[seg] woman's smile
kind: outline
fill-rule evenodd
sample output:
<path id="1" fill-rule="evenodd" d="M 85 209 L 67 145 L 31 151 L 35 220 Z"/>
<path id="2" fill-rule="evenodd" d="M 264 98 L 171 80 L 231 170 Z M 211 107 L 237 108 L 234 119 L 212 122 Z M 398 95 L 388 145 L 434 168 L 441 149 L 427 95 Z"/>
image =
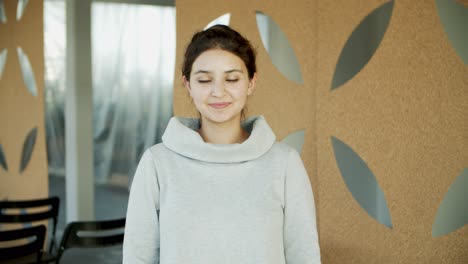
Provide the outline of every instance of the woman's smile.
<path id="1" fill-rule="evenodd" d="M 213 108 L 218 109 L 220 109 L 228 107 L 228 106 L 232 104 L 228 102 L 223 102 L 221 103 L 209 103 L 208 105 Z"/>

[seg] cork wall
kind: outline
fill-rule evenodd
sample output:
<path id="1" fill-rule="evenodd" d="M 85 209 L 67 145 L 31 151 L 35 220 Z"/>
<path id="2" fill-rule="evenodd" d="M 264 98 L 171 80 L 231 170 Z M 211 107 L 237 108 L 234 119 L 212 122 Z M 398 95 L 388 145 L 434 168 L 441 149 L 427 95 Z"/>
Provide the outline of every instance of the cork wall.
<path id="1" fill-rule="evenodd" d="M 462 31 L 451 31 L 444 19 L 444 8 L 448 9 L 449 17 L 462 17 L 449 23 L 464 23 L 468 6 L 467 1 L 384 1 L 380 0 L 326 1 L 215 1 L 183 0 L 176 1 L 177 23 L 177 50 L 174 93 L 174 114 L 181 116 L 196 116 L 193 105 L 181 82 L 180 68 L 184 49 L 193 33 L 202 29 L 217 17 L 230 12 L 230 25 L 250 39 L 258 51 L 258 80 L 256 92 L 248 101 L 248 115 L 264 114 L 280 141 L 295 131 L 304 130 L 304 142 L 301 154 L 312 183 L 316 201 L 321 249 L 323 263 L 466 263 L 468 258 L 468 197 L 463 190 L 468 188 L 468 75 L 467 44 Z M 275 54 L 270 54 L 264 46 L 257 25 L 257 10 L 271 18 L 284 34 L 294 53 L 293 61 L 297 61 L 303 82 L 290 80 L 274 63 Z"/>
<path id="2" fill-rule="evenodd" d="M 29 1 L 6 0 L 0 2 L 1 6 L 0 33 L 0 200 L 20 200 L 48 197 L 48 186 L 47 163 L 45 144 L 44 113 L 44 85 L 43 78 L 44 74 L 43 41 L 43 1 L 39 0 Z"/>

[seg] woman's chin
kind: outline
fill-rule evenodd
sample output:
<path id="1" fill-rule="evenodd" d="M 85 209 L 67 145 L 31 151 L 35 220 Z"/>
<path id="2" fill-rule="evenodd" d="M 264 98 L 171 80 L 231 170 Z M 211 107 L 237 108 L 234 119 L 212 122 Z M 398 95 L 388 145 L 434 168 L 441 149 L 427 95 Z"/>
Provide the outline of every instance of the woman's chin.
<path id="1" fill-rule="evenodd" d="M 220 124 L 235 121 L 239 122 L 240 120 L 240 113 L 236 114 L 220 113 L 211 113 L 211 114 L 204 116 L 203 120 L 204 119 L 209 122 L 214 123 Z"/>

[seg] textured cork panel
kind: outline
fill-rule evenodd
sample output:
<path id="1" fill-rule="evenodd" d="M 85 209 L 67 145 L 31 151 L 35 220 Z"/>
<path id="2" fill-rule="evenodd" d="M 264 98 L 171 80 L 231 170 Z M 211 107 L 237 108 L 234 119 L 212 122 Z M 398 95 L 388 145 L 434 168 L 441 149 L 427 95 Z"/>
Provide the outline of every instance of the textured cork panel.
<path id="1" fill-rule="evenodd" d="M 331 92 L 332 79 L 340 53 L 352 32 L 366 16 L 387 1 L 298 1 L 220 2 L 216 1 L 202 2 L 194 1 L 177 1 L 177 62 L 174 109 L 176 115 L 196 115 L 180 80 L 181 53 L 195 30 L 199 30 L 215 18 L 231 12 L 231 24 L 249 38 L 258 49 L 259 82 L 256 93 L 249 101 L 249 115 L 264 114 L 280 139 L 299 129 L 307 129 L 302 156 L 312 180 L 316 197 L 321 248 L 324 263 L 465 263 L 468 258 L 468 226 L 463 227 L 454 232 L 438 238 L 431 237 L 432 226 L 439 206 L 452 182 L 468 164 L 468 124 L 465 120 L 468 113 L 468 70 L 447 40 L 432 1 L 398 1 L 394 3 L 393 14 L 382 42 L 366 66 L 348 82 Z M 331 136 L 339 138 L 354 150 L 373 172 L 388 204 L 393 228 L 388 228 L 370 217 L 355 200 L 345 184 L 338 168 L 331 143 Z M 273 65 L 262 45 L 255 21 L 255 9 L 272 17 L 286 34 L 298 58 L 304 81 L 302 86 L 285 78 Z"/>
<path id="2" fill-rule="evenodd" d="M 20 20 L 16 21 L 17 0 L 6 0 L 4 2 L 7 24 L 0 23 L 0 51 L 7 47 L 8 53 L 6 62 L 0 85 L 0 139 L 6 159 L 8 170 L 0 167 L 0 199 L 29 199 L 48 196 L 47 160 L 45 146 L 43 79 L 44 74 L 43 41 L 43 1 L 37 0 L 28 3 Z M 37 88 L 37 96 L 33 96 L 26 88 L 17 54 L 17 47 L 20 47 L 27 56 L 31 65 Z M 24 170 L 20 173 L 20 166 L 23 153 L 23 145 L 28 135 L 33 128 L 37 128 L 37 133 L 33 150 Z"/>
<path id="3" fill-rule="evenodd" d="M 276 1 L 273 6 L 270 1 L 220 1 L 212 0 L 203 2 L 192 0 L 190 1 L 176 1 L 177 19 L 177 51 L 174 94 L 174 114 L 178 116 L 197 116 L 188 94 L 182 84 L 180 71 L 184 50 L 194 32 L 202 29 L 214 19 L 226 13 L 231 13 L 230 25 L 249 39 L 257 51 L 258 57 L 257 61 L 258 75 L 257 87 L 253 95 L 249 98 L 247 116 L 256 115 L 264 115 L 276 134 L 279 141 L 297 130 L 305 129 L 305 139 L 302 156 L 315 190 L 316 200 L 318 204 L 315 156 L 315 102 L 315 92 L 317 56 L 315 51 L 317 43 L 317 31 L 316 18 L 312 15 L 316 7 L 316 1 Z M 295 83 L 284 76 L 274 65 L 262 43 L 255 16 L 255 11 L 260 11 L 272 18 L 285 34 L 295 53 L 302 72 L 304 84 Z"/>
<path id="4" fill-rule="evenodd" d="M 330 89 L 334 71 L 341 51 L 348 38 L 364 17 L 386 1 L 320 1 L 318 11 L 319 60 L 317 94 L 317 128 L 320 238 L 324 263 L 467 263 L 468 256 L 468 225 L 440 238 L 432 238 L 432 226 L 439 206 L 452 182 L 468 164 L 468 124 L 465 119 L 468 114 L 468 69 L 450 46 L 442 27 L 433 1 L 409 1 L 396 1 L 388 29 L 378 49 L 367 65 L 352 79 L 336 90 Z M 385 195 L 391 215 L 393 229 L 388 228 L 374 220 L 361 208 L 345 185 L 337 165 L 331 144 L 330 136 L 335 136 L 350 146 L 367 164 L 374 174 Z"/>

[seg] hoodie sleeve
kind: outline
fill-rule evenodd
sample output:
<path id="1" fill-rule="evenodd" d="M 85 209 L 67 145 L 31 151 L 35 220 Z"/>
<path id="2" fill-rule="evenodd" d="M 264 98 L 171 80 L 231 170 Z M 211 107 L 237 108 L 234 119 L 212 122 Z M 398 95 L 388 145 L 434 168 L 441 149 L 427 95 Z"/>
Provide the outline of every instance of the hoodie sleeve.
<path id="1" fill-rule="evenodd" d="M 131 187 L 127 211 L 123 248 L 123 264 L 139 264 L 148 263 L 155 264 L 159 263 L 159 221 L 158 217 L 159 203 L 159 188 L 156 170 L 151 152 L 148 149 L 143 155 L 137 168 Z"/>
<path id="2" fill-rule="evenodd" d="M 305 169 L 302 161 L 298 153 L 294 150 L 290 150 L 285 180 L 285 193 L 284 216 L 284 245 L 286 264 L 312 264 L 321 263 L 320 256 L 320 252 L 316 222 L 316 217 L 314 199 L 308 175 Z"/>

